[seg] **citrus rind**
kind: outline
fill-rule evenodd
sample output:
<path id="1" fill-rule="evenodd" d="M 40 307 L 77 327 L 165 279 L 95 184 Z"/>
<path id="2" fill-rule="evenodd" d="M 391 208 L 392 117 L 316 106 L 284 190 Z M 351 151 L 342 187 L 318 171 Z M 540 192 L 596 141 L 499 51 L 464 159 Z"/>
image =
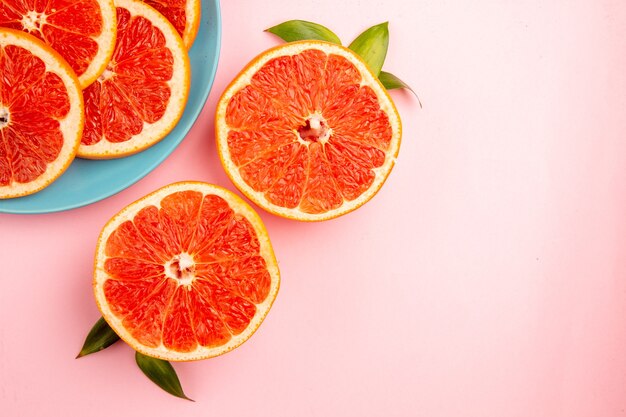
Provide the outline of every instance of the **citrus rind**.
<path id="1" fill-rule="evenodd" d="M 399 114 L 391 98 L 384 87 L 362 59 L 356 54 L 347 48 L 334 44 L 322 41 L 300 41 L 285 44 L 268 50 L 260 55 L 247 65 L 225 90 L 218 103 L 216 113 L 216 139 L 219 156 L 227 174 L 236 187 L 252 201 L 259 206 L 269 212 L 282 217 L 302 221 L 322 221 L 338 217 L 356 209 L 371 199 L 380 189 L 390 173 L 396 161 L 401 141 L 402 128 Z M 367 86 L 373 90 L 378 98 L 380 108 L 387 114 L 392 131 L 392 139 L 383 165 L 373 169 L 375 173 L 375 179 L 371 186 L 357 198 L 353 200 L 346 200 L 338 207 L 322 213 L 307 213 L 297 208 L 287 208 L 274 204 L 267 199 L 263 192 L 256 191 L 245 181 L 239 173 L 239 169 L 232 161 L 228 144 L 228 134 L 230 129 L 226 122 L 226 111 L 231 98 L 238 92 L 250 84 L 253 76 L 269 61 L 276 58 L 289 55 L 296 55 L 311 49 L 317 49 L 329 55 L 334 54 L 344 57 L 356 66 L 362 77 L 361 86 Z"/>
<path id="2" fill-rule="evenodd" d="M 43 61 L 47 72 L 51 72 L 59 76 L 66 88 L 70 105 L 69 113 L 58 123 L 64 139 L 62 147 L 58 156 L 52 163 L 48 164 L 46 171 L 36 179 L 27 183 L 12 182 L 9 186 L 0 186 L 0 198 L 4 199 L 25 196 L 41 190 L 49 185 L 60 176 L 69 166 L 75 157 L 82 135 L 84 123 L 84 108 L 82 92 L 78 79 L 68 63 L 53 49 L 35 37 L 19 30 L 0 28 L 0 47 L 15 45 L 27 50 Z"/>
<path id="3" fill-rule="evenodd" d="M 241 345 L 253 335 L 268 313 L 277 295 L 280 284 L 280 276 L 278 266 L 268 234 L 260 217 L 248 204 L 235 194 L 219 186 L 200 182 L 187 181 L 172 184 L 164 187 L 134 202 L 115 215 L 104 227 L 99 237 L 96 250 L 93 285 L 96 302 L 104 318 L 114 331 L 128 344 L 135 350 L 152 357 L 173 361 L 192 361 L 205 359 L 226 353 Z M 145 207 L 151 205 L 159 207 L 161 201 L 165 196 L 180 191 L 197 191 L 206 196 L 212 194 L 220 197 L 225 200 L 236 213 L 244 216 L 253 226 L 260 244 L 259 254 L 264 258 L 271 278 L 270 292 L 262 303 L 256 305 L 256 312 L 248 326 L 242 333 L 235 335 L 224 345 L 215 347 L 198 346 L 195 350 L 187 353 L 176 352 L 167 348 L 162 344 L 155 348 L 146 346 L 138 342 L 126 329 L 122 324 L 121 319 L 114 315 L 109 306 L 104 293 L 104 282 L 108 279 L 108 275 L 105 271 L 104 264 L 107 258 L 105 251 L 107 239 L 122 223 L 133 219 L 136 214 Z"/>
<path id="4" fill-rule="evenodd" d="M 110 142 L 104 137 L 97 143 L 90 145 L 80 144 L 77 156 L 87 159 L 110 159 L 128 156 L 147 149 L 165 138 L 177 124 L 183 114 L 189 95 L 191 72 L 190 61 L 185 47 L 181 38 L 176 30 L 166 18 L 154 8 L 138 0 L 115 0 L 115 6 L 128 10 L 133 17 L 139 16 L 147 19 L 164 34 L 166 46 L 173 54 L 173 77 L 166 83 L 170 86 L 171 95 L 162 118 L 153 123 L 144 122 L 142 131 L 123 142 L 114 143 Z"/>

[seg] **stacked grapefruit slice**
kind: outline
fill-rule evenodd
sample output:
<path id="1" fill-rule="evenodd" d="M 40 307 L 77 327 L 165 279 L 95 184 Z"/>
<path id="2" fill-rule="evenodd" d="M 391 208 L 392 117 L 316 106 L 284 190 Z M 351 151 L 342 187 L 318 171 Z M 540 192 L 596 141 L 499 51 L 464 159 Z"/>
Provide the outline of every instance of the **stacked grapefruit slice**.
<path id="1" fill-rule="evenodd" d="M 52 0 L 48 1 L 20 0 L 1 0 L 0 5 L 0 26 L 21 30 L 35 36 L 50 46 L 66 60 L 79 78 L 80 85 L 84 88 L 93 82 L 104 70 L 113 52 L 116 31 L 115 10 L 113 0 Z"/>
<path id="2" fill-rule="evenodd" d="M 0 5 L 0 79 L 0 198 L 13 198 L 37 192 L 51 183 L 62 174 L 76 156 L 93 159 L 116 158 L 130 155 L 150 147 L 165 137 L 181 118 L 187 101 L 190 84 L 190 66 L 187 50 L 192 45 L 199 25 L 200 0 L 145 1 L 132 0 L 1 0 Z"/>
<path id="3" fill-rule="evenodd" d="M 118 37 L 113 56 L 102 75 L 84 91 L 86 114 L 85 132 L 77 155 L 82 157 L 99 159 L 126 156 L 143 150 L 159 141 L 168 134 L 181 117 L 187 100 L 190 82 L 190 65 L 186 49 L 176 29 L 155 9 L 138 0 L 116 0 Z"/>
<path id="4" fill-rule="evenodd" d="M 65 60 L 35 37 L 10 29 L 0 29 L 0 115 L 0 198 L 18 197 L 36 192 L 47 186 L 64 172 L 74 157 L 81 139 L 84 120 L 83 101 L 78 79 Z"/>

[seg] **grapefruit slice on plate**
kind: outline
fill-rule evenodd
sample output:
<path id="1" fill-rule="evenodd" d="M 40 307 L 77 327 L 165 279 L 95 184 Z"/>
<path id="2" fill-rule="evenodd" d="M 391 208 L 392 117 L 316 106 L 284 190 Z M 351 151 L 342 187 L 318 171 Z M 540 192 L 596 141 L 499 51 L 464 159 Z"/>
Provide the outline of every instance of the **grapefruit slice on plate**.
<path id="1" fill-rule="evenodd" d="M 104 318 L 119 336 L 137 351 L 153 357 L 176 361 L 198 360 L 220 355 L 242 344 L 254 333 L 269 311 L 279 289 L 279 271 L 266 230 L 260 218 L 243 200 L 223 188 L 201 182 L 183 182 L 164 187 L 126 207 L 106 224 L 98 240 L 94 278 L 95 298 Z"/>
<path id="2" fill-rule="evenodd" d="M 285 44 L 265 52 L 251 62 L 232 82 L 218 102 L 216 117 L 216 135 L 220 159 L 233 183 L 249 198 L 267 211 L 285 217 L 305 221 L 327 220 L 350 212 L 371 199 L 378 191 L 390 173 L 399 150 L 401 135 L 401 121 L 393 102 L 377 78 L 357 55 L 348 49 L 334 44 L 318 41 L 303 41 Z"/>
<path id="3" fill-rule="evenodd" d="M 79 83 L 74 72 L 60 55 L 35 37 L 16 30 L 0 28 L 0 198 L 10 198 L 31 194 L 44 188 L 64 172 L 75 156 L 83 127 L 83 101 Z"/>
<path id="4" fill-rule="evenodd" d="M 156 10 L 138 0 L 116 0 L 118 28 L 117 42 L 113 56 L 106 69 L 96 82 L 84 90 L 86 119 L 85 130 L 78 152 L 79 158 L 104 159 L 127 156 L 148 148 L 164 138 L 174 127 L 182 116 L 188 98 L 190 81 L 190 65 L 188 55 L 180 37 L 172 25 Z"/>
<path id="5" fill-rule="evenodd" d="M 111 56 L 115 44 L 116 24 L 113 0 L 47 0 L 43 1 L 25 0 L 1 0 L 0 5 L 0 26 L 21 30 L 30 33 L 49 45 L 65 58 L 72 68 L 77 73 L 82 89 L 91 84 L 104 70 Z"/>
<path id="6" fill-rule="evenodd" d="M 190 49 L 196 37 L 199 28 L 201 15 L 201 0 L 142 0 L 156 9 L 168 19 L 176 29 L 182 38 L 186 48 Z"/>

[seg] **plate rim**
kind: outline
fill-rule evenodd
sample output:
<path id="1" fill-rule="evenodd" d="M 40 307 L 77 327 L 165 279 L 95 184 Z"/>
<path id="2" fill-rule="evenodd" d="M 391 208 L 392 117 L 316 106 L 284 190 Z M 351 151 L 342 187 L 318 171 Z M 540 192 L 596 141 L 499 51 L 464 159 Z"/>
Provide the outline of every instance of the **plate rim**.
<path id="1" fill-rule="evenodd" d="M 206 91 L 200 99 L 201 104 L 192 110 L 189 116 L 192 121 L 180 132 L 181 138 L 172 148 L 167 150 L 151 161 L 141 173 L 118 187 L 110 190 L 97 196 L 73 203 L 65 204 L 60 204 L 54 208 L 47 208 L 39 209 L 35 207 L 29 208 L 20 208 L 2 207 L 0 199 L 0 213 L 11 214 L 45 214 L 63 212 L 87 206 L 102 201 L 119 193 L 127 189 L 144 178 L 152 172 L 170 156 L 180 145 L 191 130 L 195 125 L 200 114 L 204 110 L 215 81 L 221 55 L 222 29 L 221 6 L 219 0 L 210 0 L 214 4 L 215 12 L 216 39 L 215 37 L 216 48 L 214 52 L 215 58 L 211 67 L 202 69 L 208 71 L 210 81 Z M 11 201 L 11 198 L 4 201 Z"/>

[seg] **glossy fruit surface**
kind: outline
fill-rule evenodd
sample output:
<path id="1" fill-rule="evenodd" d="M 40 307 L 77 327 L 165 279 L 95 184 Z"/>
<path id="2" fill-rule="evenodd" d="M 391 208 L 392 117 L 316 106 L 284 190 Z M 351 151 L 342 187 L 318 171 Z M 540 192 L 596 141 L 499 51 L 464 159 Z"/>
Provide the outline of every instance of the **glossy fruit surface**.
<path id="1" fill-rule="evenodd" d="M 362 60 L 350 50 L 334 44 L 318 41 L 305 41 L 286 44 L 265 52 L 250 63 L 229 86 L 217 104 L 216 131 L 220 158 L 230 178 L 243 193 L 264 209 L 284 217 L 307 221 L 324 220 L 344 214 L 355 209 L 371 199 L 382 185 L 393 167 L 400 146 L 401 126 L 399 115 L 384 88 Z"/>
<path id="2" fill-rule="evenodd" d="M 115 9 L 112 0 L 1 0 L 0 5 L 0 26 L 24 31 L 38 38 L 49 45 L 63 57 L 77 74 L 82 88 L 88 87 L 104 70 L 114 50 L 116 31 Z"/>
<path id="3" fill-rule="evenodd" d="M 277 294 L 279 285 L 279 271 L 267 233 L 258 215 L 241 199 L 223 188 L 199 182 L 183 182 L 167 186 L 128 206 L 110 220 L 100 235 L 96 256 L 94 288 L 97 303 L 105 319 L 118 335 L 136 350 L 148 355 L 168 360 L 182 361 L 203 359 L 224 353 L 242 344 L 253 334 L 267 314 Z"/>
<path id="4" fill-rule="evenodd" d="M 148 148 L 162 139 L 172 130 L 182 115 L 188 98 L 190 81 L 190 67 L 188 55 L 180 37 L 172 25 L 156 10 L 138 0 L 116 0 L 118 35 L 114 53 L 104 73 L 84 91 L 86 118 L 85 130 L 78 155 L 85 158 L 104 159 L 127 156 Z"/>
<path id="5" fill-rule="evenodd" d="M 63 173 L 74 158 L 80 139 L 84 121 L 82 96 L 79 83 L 74 72 L 60 55 L 36 38 L 21 31 L 0 28 L 0 198 L 12 198 L 34 193 L 49 185 Z"/>

